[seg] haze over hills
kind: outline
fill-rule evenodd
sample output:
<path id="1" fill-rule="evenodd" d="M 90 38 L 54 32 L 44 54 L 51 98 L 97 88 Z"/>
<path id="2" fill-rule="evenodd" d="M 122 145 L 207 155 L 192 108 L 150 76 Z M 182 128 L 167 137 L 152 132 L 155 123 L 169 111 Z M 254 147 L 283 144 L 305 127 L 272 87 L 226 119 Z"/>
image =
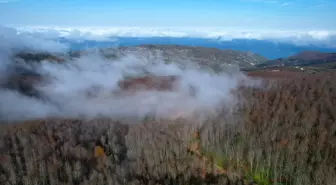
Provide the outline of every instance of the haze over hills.
<path id="1" fill-rule="evenodd" d="M 140 45 L 136 46 L 111 48 L 106 48 L 91 50 L 75 51 L 65 54 L 37 52 L 21 52 L 16 54 L 12 60 L 16 63 L 11 70 L 11 74 L 8 79 L 7 83 L 3 83 L 4 87 L 15 90 L 27 96 L 35 96 L 41 98 L 39 93 L 35 86 L 45 80 L 46 76 L 41 74 L 38 70 L 34 69 L 44 61 L 55 62 L 61 65 L 65 65 L 70 61 L 79 58 L 92 55 L 100 55 L 111 61 L 117 61 L 128 56 L 135 56 L 134 61 L 139 59 L 143 60 L 169 64 L 169 63 L 180 64 L 185 67 L 189 65 L 201 67 L 203 69 L 208 69 L 220 72 L 224 71 L 231 73 L 240 69 L 250 72 L 264 70 L 268 69 L 270 76 L 278 75 L 273 71 L 280 69 L 286 71 L 289 69 L 300 72 L 303 69 L 297 68 L 304 66 L 307 71 L 316 72 L 327 69 L 332 70 L 335 66 L 335 53 L 326 53 L 310 51 L 301 52 L 296 55 L 289 57 L 285 59 L 269 60 L 259 55 L 248 52 L 229 50 L 221 50 L 214 48 L 209 48 L 192 46 L 172 45 Z M 294 72 L 293 75 L 300 74 Z"/>
<path id="2" fill-rule="evenodd" d="M 239 72 L 239 68 L 251 67 L 255 65 L 266 61 L 267 59 L 259 55 L 248 52 L 244 52 L 231 50 L 221 50 L 214 48 L 197 47 L 174 45 L 141 45 L 137 46 L 112 48 L 106 48 L 95 50 L 86 50 L 68 53 L 38 52 L 20 52 L 12 56 L 12 61 L 7 70 L 7 81 L 2 83 L 2 87 L 16 91 L 28 97 L 33 97 L 42 98 L 38 86 L 48 80 L 50 75 L 57 75 L 57 70 L 53 71 L 49 74 L 44 71 L 43 67 L 53 68 L 63 70 L 68 65 L 78 62 L 76 65 L 87 65 L 82 60 L 87 56 L 90 63 L 99 65 L 103 59 L 103 65 L 115 65 L 114 63 L 120 61 L 126 65 L 133 65 L 136 69 L 136 65 L 141 64 L 148 65 L 152 62 L 156 65 L 164 65 L 161 67 L 170 68 L 175 65 L 178 65 L 182 68 L 200 68 L 209 72 L 214 71 L 220 73 L 234 74 Z M 145 71 L 152 66 L 143 66 Z M 123 70 L 132 70 L 125 67 Z M 125 61 L 126 57 L 132 57 Z M 171 74 L 168 71 L 163 73 Z M 112 71 L 121 69 L 111 69 Z M 145 75 L 140 73 L 138 76 Z M 84 70 L 92 70 L 89 68 Z M 102 72 L 99 76 L 106 72 Z M 117 79 L 121 79 L 118 75 Z M 172 74 L 177 73 L 173 71 Z M 115 81 L 116 79 L 109 79 Z M 99 84 L 100 82 L 93 82 Z"/>

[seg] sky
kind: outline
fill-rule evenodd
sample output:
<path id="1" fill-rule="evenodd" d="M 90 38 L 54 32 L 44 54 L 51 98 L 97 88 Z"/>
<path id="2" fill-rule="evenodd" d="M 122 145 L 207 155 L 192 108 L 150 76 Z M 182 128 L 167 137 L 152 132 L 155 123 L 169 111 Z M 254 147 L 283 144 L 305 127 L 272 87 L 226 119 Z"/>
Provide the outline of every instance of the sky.
<path id="1" fill-rule="evenodd" d="M 0 25 L 13 26 L 68 26 L 101 27 L 116 27 L 120 26 L 127 27 L 219 27 L 232 28 L 255 29 L 298 30 L 336 30 L 336 21 L 333 20 L 336 15 L 336 0 L 0 0 Z"/>

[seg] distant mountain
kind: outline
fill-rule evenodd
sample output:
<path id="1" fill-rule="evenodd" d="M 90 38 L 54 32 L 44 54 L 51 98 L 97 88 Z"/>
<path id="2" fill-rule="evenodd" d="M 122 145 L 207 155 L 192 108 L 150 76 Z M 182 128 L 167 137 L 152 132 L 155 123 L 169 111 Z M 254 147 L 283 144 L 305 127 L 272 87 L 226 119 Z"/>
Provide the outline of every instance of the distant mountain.
<path id="1" fill-rule="evenodd" d="M 231 49 L 222 50 L 214 48 L 210 48 L 197 46 L 171 45 L 158 45 L 146 44 L 148 45 L 128 46 L 98 49 L 94 50 L 90 50 L 74 51 L 70 53 L 70 57 L 78 57 L 82 55 L 87 54 L 91 52 L 98 52 L 102 54 L 106 57 L 112 59 L 116 59 L 130 54 L 139 57 L 144 57 L 151 61 L 156 59 L 163 60 L 163 62 L 173 62 L 182 64 L 186 64 L 189 62 L 203 68 L 208 68 L 212 69 L 216 71 L 220 71 L 230 66 L 233 67 L 245 68 L 254 66 L 254 65 L 266 62 L 268 59 L 260 55 L 249 52 L 230 50 Z"/>
<path id="2" fill-rule="evenodd" d="M 263 56 L 270 59 L 285 58 L 296 54 L 300 52 L 309 50 L 327 52 L 336 52 L 336 48 L 334 47 L 323 46 L 305 45 L 299 45 L 291 43 L 278 42 L 272 41 L 252 39 L 242 39 L 224 40 L 220 38 L 201 38 L 183 37 L 179 38 L 167 37 L 115 37 L 108 41 L 101 41 L 85 40 L 77 41 L 71 40 L 64 38 L 60 38 L 59 41 L 70 45 L 71 49 L 76 50 L 85 50 L 89 48 L 109 48 L 119 46 L 134 46 L 146 44 L 163 45 L 179 45 L 192 46 L 213 48 L 222 49 L 230 49 L 239 51 L 252 52 Z"/>
<path id="3" fill-rule="evenodd" d="M 305 52 L 301 52 L 296 55 L 289 57 L 289 59 L 293 60 L 310 61 L 314 60 L 315 61 L 326 61 L 324 62 L 332 61 L 336 61 L 336 52 L 334 53 L 327 53 L 316 51 L 303 51 Z"/>
<path id="4" fill-rule="evenodd" d="M 283 67 L 281 66 L 288 67 L 293 67 L 298 66 L 305 67 L 315 67 L 334 68 L 336 65 L 336 52 L 332 53 L 327 53 L 315 51 L 305 51 L 289 57 L 287 58 L 280 58 L 275 60 L 271 60 L 261 64 L 256 65 L 255 67 Z"/>
<path id="5" fill-rule="evenodd" d="M 204 67 L 209 67 L 216 70 L 220 70 L 229 65 L 234 66 L 238 66 L 242 68 L 246 67 L 250 67 L 267 61 L 267 58 L 251 52 L 247 52 L 231 50 L 230 49 L 222 50 L 215 48 L 211 48 L 195 46 L 171 45 L 138 45 L 140 46 L 120 47 L 118 48 L 118 52 L 123 55 L 130 54 L 134 53 L 142 55 L 146 55 L 154 57 L 156 56 L 161 57 L 167 62 L 171 61 L 178 62 L 184 62 L 189 61 L 197 64 Z M 103 50 L 103 53 L 108 53 L 109 49 L 105 49 L 107 50 Z"/>
<path id="6" fill-rule="evenodd" d="M 21 52 L 15 55 L 14 58 L 26 61 L 38 61 L 47 60 L 57 62 L 64 62 L 67 58 L 76 57 L 93 52 L 98 52 L 106 57 L 110 59 L 115 59 L 129 54 L 133 54 L 137 56 L 147 57 L 147 59 L 161 57 L 166 62 L 172 61 L 177 62 L 191 62 L 203 66 L 209 67 L 213 69 L 221 69 L 227 65 L 237 66 L 243 68 L 250 67 L 267 61 L 268 59 L 260 55 L 251 52 L 237 51 L 229 49 L 222 50 L 215 48 L 211 48 L 195 46 L 171 45 L 153 45 L 149 44 L 147 45 L 143 45 L 123 47 L 117 47 L 76 51 L 73 51 L 67 54 L 27 52 Z"/>

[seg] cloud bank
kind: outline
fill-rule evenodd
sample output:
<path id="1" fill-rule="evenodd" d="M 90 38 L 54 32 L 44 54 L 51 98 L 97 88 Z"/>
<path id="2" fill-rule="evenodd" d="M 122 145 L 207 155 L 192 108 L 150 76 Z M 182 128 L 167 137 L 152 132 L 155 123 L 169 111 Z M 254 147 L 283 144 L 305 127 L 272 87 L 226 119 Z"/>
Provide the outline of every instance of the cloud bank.
<path id="1" fill-rule="evenodd" d="M 128 27 L 47 27 L 39 26 L 41 27 L 34 26 L 36 27 L 17 27 L 18 32 L 32 33 L 42 33 L 47 35 L 51 35 L 59 37 L 64 37 L 70 39 L 83 39 L 101 41 L 108 41 L 117 37 L 174 37 L 178 38 L 189 37 L 198 38 L 215 39 L 221 41 L 229 41 L 235 39 L 250 39 L 265 40 L 295 44 L 300 45 L 314 45 L 332 47 L 336 47 L 336 31 L 324 30 L 295 30 L 291 31 L 271 30 L 241 30 L 225 28 L 208 28 L 198 27 L 184 28 L 180 27 L 174 28 Z"/>
<path id="2" fill-rule="evenodd" d="M 153 115 L 160 117 L 168 118 L 199 116 L 215 113 L 217 109 L 224 105 L 228 107 L 233 106 L 236 100 L 231 91 L 236 88 L 241 80 L 247 78 L 239 72 L 231 74 L 224 73 L 220 74 L 216 74 L 189 66 L 186 68 L 181 67 L 176 64 L 166 64 L 159 59 L 155 61 L 149 60 L 145 60 L 141 57 L 129 55 L 115 61 L 110 61 L 97 54 L 90 54 L 73 60 L 68 60 L 66 64 L 54 63 L 46 61 L 35 67 L 35 71 L 48 77 L 47 83 L 35 86 L 47 101 L 26 97 L 13 91 L 5 90 L 0 91 L 0 117 L 5 120 L 11 120 L 32 119 L 49 117 L 80 118 L 89 119 L 99 117 L 126 118 L 141 118 L 147 115 Z M 138 76 L 142 76 L 146 72 L 155 75 L 176 75 L 181 77 L 181 81 L 179 81 L 177 88 L 172 91 L 158 91 L 154 90 L 142 91 L 132 95 L 113 93 L 119 91 L 118 81 L 124 79 L 126 75 Z M 192 87 L 196 95 L 190 96 L 190 87 Z M 89 91 L 91 95 L 88 96 Z"/>
<path id="3" fill-rule="evenodd" d="M 9 55 L 14 52 L 13 48 L 32 48 L 37 51 L 46 51 L 61 52 L 67 47 L 50 39 L 46 36 L 41 37 L 36 33 L 28 36 L 24 33 L 17 33 L 11 29 L 1 29 L 0 44 L 5 41 L 11 44 L 1 44 L 0 56 L 7 58 L 9 62 L 0 61 L 4 75 L 7 71 L 7 67 L 19 66 L 35 72 L 44 76 L 45 82 L 34 85 L 43 99 L 25 96 L 15 91 L 0 87 L 0 121 L 6 121 L 32 119 L 40 119 L 48 117 L 54 117 L 88 119 L 99 117 L 125 118 L 142 118 L 148 114 L 163 117 L 173 118 L 181 116 L 201 116 L 211 114 L 224 106 L 230 109 L 237 101 L 231 91 L 237 87 L 243 79 L 249 85 L 255 83 L 238 71 L 230 73 L 215 73 L 211 71 L 199 69 L 192 65 L 192 61 L 184 61 L 189 65 L 182 66 L 174 62 L 167 64 L 159 56 L 149 57 L 131 53 L 121 58 L 112 60 L 106 58 L 99 53 L 91 52 L 78 58 L 69 58 L 64 62 L 56 63 L 46 60 L 34 65 L 27 63 L 23 65 L 19 63 L 14 65 Z M 127 76 L 141 76 L 148 73 L 154 75 L 178 75 L 181 79 L 172 91 L 160 91 L 152 90 L 140 91 L 132 95 L 114 93 L 120 92 L 119 81 Z M 195 95 L 190 94 L 191 87 Z"/>
<path id="4" fill-rule="evenodd" d="M 20 51 L 21 50 L 38 51 L 42 51 L 63 52 L 70 48 L 64 44 L 62 44 L 51 39 L 51 38 L 55 38 L 56 35 L 52 35 L 48 34 L 47 33 L 52 33 L 49 31 L 46 33 L 41 33 L 37 32 L 32 33 L 26 32 L 21 32 L 16 29 L 7 27 L 4 27 L 0 26 L 0 34 L 1 38 L 0 49 L 9 51 L 10 50 Z"/>
<path id="5" fill-rule="evenodd" d="M 16 53 L 22 51 L 28 51 L 51 52 L 56 52 L 60 53 L 68 51 L 69 47 L 65 44 L 60 43 L 53 40 L 45 34 L 39 33 L 32 34 L 24 32 L 22 33 L 18 32 L 15 28 L 4 27 L 0 26 L 0 83 L 5 76 L 5 72 L 10 64 L 10 59 L 13 53 Z"/>

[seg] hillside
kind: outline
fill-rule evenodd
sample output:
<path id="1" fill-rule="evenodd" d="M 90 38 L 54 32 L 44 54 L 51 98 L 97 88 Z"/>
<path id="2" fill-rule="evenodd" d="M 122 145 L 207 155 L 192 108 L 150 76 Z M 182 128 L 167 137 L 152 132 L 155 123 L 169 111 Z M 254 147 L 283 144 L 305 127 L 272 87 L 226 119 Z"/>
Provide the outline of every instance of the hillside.
<path id="1" fill-rule="evenodd" d="M 209 67 L 216 70 L 220 70 L 225 68 L 226 64 L 238 66 L 242 68 L 254 66 L 255 65 L 267 61 L 265 57 L 249 52 L 238 51 L 234 50 L 222 50 L 214 48 L 210 48 L 197 46 L 170 45 L 139 45 L 137 46 L 132 46 L 115 48 L 99 49 L 98 52 L 100 52 L 104 55 L 109 58 L 115 58 L 129 54 L 141 55 L 142 56 L 152 58 L 162 57 L 165 62 L 173 61 L 182 63 L 188 61 L 198 64 L 203 67 Z M 88 53 L 88 51 L 80 51 L 78 52 L 72 52 L 71 55 L 76 57 L 82 54 Z"/>
<path id="2" fill-rule="evenodd" d="M 335 67 L 336 65 L 336 53 L 325 53 L 313 51 L 305 51 L 289 57 L 287 58 L 282 58 L 274 60 L 271 60 L 261 64 L 259 64 L 255 67 L 269 68 L 276 67 L 314 67 L 324 69 L 331 69 Z"/>
<path id="3" fill-rule="evenodd" d="M 222 185 L 237 184 L 248 185 L 252 184 L 259 185 L 284 184 L 303 185 L 333 185 L 336 181 L 335 160 L 336 153 L 335 142 L 335 120 L 336 110 L 334 74 L 318 74 L 274 83 L 270 83 L 270 89 L 242 88 L 237 91 L 236 95 L 245 100 L 235 114 L 224 114 L 209 119 L 197 126 L 193 121 L 184 119 L 170 120 L 147 119 L 136 123 L 107 119 L 81 120 L 48 119 L 9 123 L 0 126 L 0 158 L 1 184 L 46 184 L 50 185 L 73 184 L 83 185 L 120 184 L 148 185 L 153 184 L 159 185 L 188 184 L 215 184 Z M 193 134 L 195 129 L 199 129 L 199 138 L 195 140 Z"/>
<path id="4" fill-rule="evenodd" d="M 213 69 L 222 68 L 221 64 L 229 64 L 241 67 L 241 68 L 253 66 L 257 64 L 261 63 L 267 60 L 265 57 L 252 53 L 232 50 L 226 49 L 228 50 L 222 50 L 214 48 L 186 46 L 178 45 L 141 45 L 134 47 L 121 47 L 122 51 L 130 52 L 138 50 L 138 52 L 145 53 L 151 51 L 158 52 L 162 52 L 163 57 L 169 60 L 188 60 L 194 62 L 203 66 L 207 66 L 213 68 Z"/>

